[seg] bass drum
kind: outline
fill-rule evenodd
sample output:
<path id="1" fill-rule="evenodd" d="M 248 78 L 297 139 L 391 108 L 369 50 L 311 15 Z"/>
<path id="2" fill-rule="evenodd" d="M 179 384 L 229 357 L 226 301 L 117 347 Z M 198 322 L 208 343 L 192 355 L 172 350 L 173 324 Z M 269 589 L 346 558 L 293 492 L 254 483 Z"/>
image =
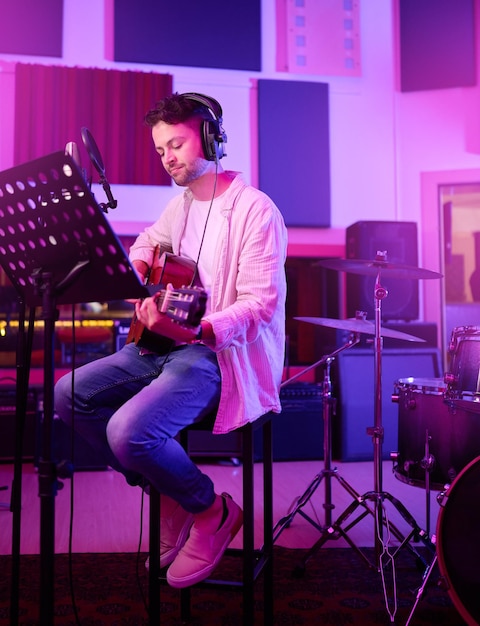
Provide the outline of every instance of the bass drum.
<path id="1" fill-rule="evenodd" d="M 480 457 L 477 457 L 462 470 L 444 494 L 437 520 L 437 554 L 439 570 L 447 585 L 447 592 L 459 613 L 469 626 L 480 625 L 480 536 L 480 505 Z"/>

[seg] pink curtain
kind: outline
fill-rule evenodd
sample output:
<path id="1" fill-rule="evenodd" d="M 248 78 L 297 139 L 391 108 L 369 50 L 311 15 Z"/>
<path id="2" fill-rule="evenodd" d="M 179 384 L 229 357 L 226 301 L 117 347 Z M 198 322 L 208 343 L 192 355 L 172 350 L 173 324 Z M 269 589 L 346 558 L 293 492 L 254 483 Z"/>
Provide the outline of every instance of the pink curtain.
<path id="1" fill-rule="evenodd" d="M 153 147 L 150 129 L 143 124 L 144 114 L 161 98 L 172 93 L 172 76 L 164 74 L 40 65 L 18 63 L 16 67 L 15 90 L 15 136 L 14 159 L 15 166 L 63 149 L 70 140 L 76 142 L 80 151 L 83 166 L 89 174 L 91 167 L 90 160 L 81 140 L 81 128 L 85 126 L 89 129 L 97 144 L 103 159 L 107 178 L 110 183 L 133 184 L 170 185 L 170 178 L 164 171 Z M 98 174 L 92 169 L 93 182 L 98 182 Z"/>

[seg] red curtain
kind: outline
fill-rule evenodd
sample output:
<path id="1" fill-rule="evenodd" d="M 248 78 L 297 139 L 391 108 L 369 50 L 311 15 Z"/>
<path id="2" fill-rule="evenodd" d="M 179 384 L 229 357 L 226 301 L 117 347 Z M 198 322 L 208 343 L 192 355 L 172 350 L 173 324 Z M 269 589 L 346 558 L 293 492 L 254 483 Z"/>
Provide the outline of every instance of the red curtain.
<path id="1" fill-rule="evenodd" d="M 154 149 L 150 129 L 143 124 L 144 114 L 161 98 L 172 93 L 172 75 L 163 74 L 57 66 L 47 66 L 17 63 L 16 67 L 15 90 L 15 134 L 14 163 L 18 165 L 60 150 L 64 150 L 67 142 L 75 141 L 81 153 L 82 165 L 89 173 L 91 169 L 90 160 L 81 140 L 81 128 L 85 126 L 89 129 L 99 149 L 104 162 L 106 175 L 109 182 L 119 184 L 138 184 L 171 185 L 170 177 L 166 174 Z M 93 181 L 97 183 L 96 173 L 93 169 Z"/>

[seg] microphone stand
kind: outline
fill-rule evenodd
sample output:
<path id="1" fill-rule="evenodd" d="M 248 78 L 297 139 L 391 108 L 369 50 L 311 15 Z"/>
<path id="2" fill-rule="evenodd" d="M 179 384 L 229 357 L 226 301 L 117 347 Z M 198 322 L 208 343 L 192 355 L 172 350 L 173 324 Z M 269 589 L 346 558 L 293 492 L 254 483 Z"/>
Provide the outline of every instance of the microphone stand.
<path id="1" fill-rule="evenodd" d="M 91 161 L 100 176 L 100 182 L 109 202 L 99 204 L 100 208 L 106 213 L 108 212 L 108 208 L 115 209 L 117 206 L 117 200 L 114 199 L 110 186 L 106 178 L 105 172 L 105 168 L 102 156 L 94 138 L 87 127 L 82 127 L 81 131 L 82 139 Z"/>
<path id="2" fill-rule="evenodd" d="M 106 203 L 99 203 L 100 208 L 102 209 L 104 213 L 108 213 L 108 208 L 115 209 L 117 206 L 117 200 L 113 196 L 110 186 L 104 174 L 101 174 L 100 178 L 100 182 L 109 201 Z"/>
<path id="3" fill-rule="evenodd" d="M 10 624 L 14 626 L 18 625 L 19 595 L 21 538 L 22 494 L 22 476 L 23 468 L 22 463 L 23 441 L 27 409 L 28 386 L 30 367 L 30 358 L 33 341 L 35 310 L 30 308 L 28 330 L 25 334 L 26 307 L 24 300 L 19 297 L 19 312 L 16 354 L 16 396 L 14 456 L 14 471 L 12 484 L 10 508 L 12 515 L 12 557 L 10 603 Z"/>

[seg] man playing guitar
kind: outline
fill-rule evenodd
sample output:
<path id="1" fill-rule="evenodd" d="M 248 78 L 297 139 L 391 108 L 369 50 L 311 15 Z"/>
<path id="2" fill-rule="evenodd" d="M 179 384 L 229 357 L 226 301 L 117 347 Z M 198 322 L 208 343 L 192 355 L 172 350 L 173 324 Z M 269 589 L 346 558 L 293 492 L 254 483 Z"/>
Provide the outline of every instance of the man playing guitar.
<path id="1" fill-rule="evenodd" d="M 209 577 L 242 524 L 242 510 L 228 494 L 217 494 L 210 478 L 193 462 L 175 438 L 179 431 L 215 413 L 213 433 L 227 433 L 270 412 L 280 412 L 279 390 L 284 361 L 286 280 L 284 267 L 287 241 L 285 224 L 279 210 L 268 196 L 244 182 L 238 173 L 222 169 L 219 162 L 225 155 L 226 136 L 222 126 L 222 110 L 217 100 L 199 93 L 169 95 L 148 112 L 145 119 L 164 168 L 183 191 L 169 202 L 156 222 L 139 235 L 129 252 L 132 265 L 145 281 L 160 264 L 164 270 L 185 258 L 191 264 L 182 285 L 163 275 L 159 293 L 136 303 L 130 341 L 117 352 L 76 369 L 73 399 L 71 374 L 62 377 L 55 389 L 56 409 L 61 419 L 69 424 L 103 454 L 108 465 L 124 474 L 130 485 L 152 485 L 161 493 L 161 567 L 169 566 L 166 579 L 174 587 L 187 587 Z M 144 332 L 152 338 L 168 338 L 168 342 L 153 345 L 143 338 Z"/>

